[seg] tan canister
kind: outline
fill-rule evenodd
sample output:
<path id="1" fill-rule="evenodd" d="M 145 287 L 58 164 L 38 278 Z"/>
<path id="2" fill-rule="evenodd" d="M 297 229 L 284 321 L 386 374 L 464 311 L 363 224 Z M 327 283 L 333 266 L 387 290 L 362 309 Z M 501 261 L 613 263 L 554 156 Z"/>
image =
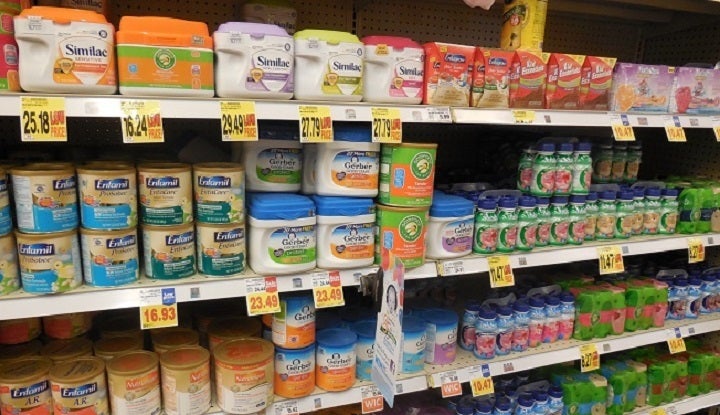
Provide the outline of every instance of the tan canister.
<path id="1" fill-rule="evenodd" d="M 262 325 L 259 319 L 250 317 L 224 317 L 213 320 L 208 327 L 208 332 L 209 346 L 211 353 L 221 343 L 225 341 L 254 337 L 259 338 L 262 332 Z"/>
<path id="2" fill-rule="evenodd" d="M 29 342 L 8 346 L 0 347 L 0 365 L 13 361 L 22 359 L 33 356 L 39 356 L 42 343 L 38 340 L 34 340 Z"/>
<path id="3" fill-rule="evenodd" d="M 167 351 L 181 347 L 188 346 L 199 346 L 199 335 L 197 331 L 191 329 L 179 327 L 174 328 L 162 329 L 157 331 L 153 330 L 151 334 L 153 349 L 156 353 L 161 354 Z"/>
<path id="4" fill-rule="evenodd" d="M 193 223 L 192 184 L 191 165 L 180 163 L 156 162 L 158 163 L 143 163 L 138 166 L 139 213 L 140 223 L 146 225 L 167 226 Z"/>
<path id="5" fill-rule="evenodd" d="M 274 370 L 274 347 L 272 343 L 261 339 L 239 339 L 224 342 L 216 347 L 213 353 L 217 399 L 217 404 L 225 413 L 234 414 L 251 414 L 262 413 L 265 408 L 272 404 L 274 396 L 273 382 Z"/>
<path id="6" fill-rule="evenodd" d="M 30 357 L 7 363 L 0 368 L 0 403 L 3 414 L 24 415 L 48 415 L 53 413 L 52 406 L 52 399 L 49 378 L 49 373 L 52 363 L 49 359 L 41 357 Z"/>
<path id="7" fill-rule="evenodd" d="M 42 318 L 43 328 L 43 333 L 47 336 L 54 339 L 68 339 L 80 336 L 88 332 L 92 326 L 92 313 L 72 313 L 55 315 Z"/>
<path id="8" fill-rule="evenodd" d="M 134 351 L 115 357 L 107 363 L 108 383 L 112 415 L 136 415 L 159 414 L 161 406 L 159 367 L 159 361 L 156 353 L 145 351 Z"/>
<path id="9" fill-rule="evenodd" d="M 54 340 L 42 347 L 41 351 L 41 355 L 50 359 L 55 364 L 61 363 L 84 356 L 92 356 L 93 345 L 91 341 L 85 338 L 72 338 L 74 339 L 62 340 Z"/>
<path id="10" fill-rule="evenodd" d="M 105 376 L 105 363 L 103 359 L 96 357 L 83 357 L 55 365 L 50 371 L 49 375 L 51 386 L 54 410 L 56 414 L 109 415 L 109 409 Z"/>
<path id="11" fill-rule="evenodd" d="M 101 323 L 99 332 L 102 339 L 120 337 L 133 337 L 138 339 L 142 343 L 144 343 L 144 332 L 139 329 L 140 325 L 139 318 L 137 315 L 118 315 L 120 316 L 110 317 Z"/>
<path id="12" fill-rule="evenodd" d="M 41 322 L 40 318 L 32 317 L 33 318 L 28 318 L 5 320 L 0 320 L 0 344 L 6 345 L 10 345 L 28 342 L 38 337 L 41 332 Z"/>
<path id="13" fill-rule="evenodd" d="M 146 277 L 154 279 L 178 279 L 192 276 L 196 271 L 196 261 L 195 230 L 193 224 L 185 224 L 176 226 L 151 226 L 147 225 L 142 227 L 143 243 L 143 258 Z"/>
<path id="14" fill-rule="evenodd" d="M 198 269 L 200 273 L 213 277 L 223 277 L 241 273 L 244 271 L 246 263 L 246 237 L 244 224 L 212 225 L 197 223 L 196 228 L 196 238 Z"/>
<path id="15" fill-rule="evenodd" d="M 201 163 L 193 165 L 193 181 L 196 218 L 197 223 L 216 224 L 244 223 L 245 180 L 243 167 L 239 163 L 216 162 L 209 163 Z"/>
<path id="16" fill-rule="evenodd" d="M 194 346 L 192 347 L 180 347 L 160 354 L 162 394 L 164 410 L 167 415 L 200 415 L 209 411 L 211 400 L 210 369 L 210 352 L 202 347 Z"/>
<path id="17" fill-rule="evenodd" d="M 82 226 L 88 229 L 107 230 L 127 229 L 136 227 L 138 222 L 137 205 L 137 177 L 135 168 L 131 166 L 109 164 L 105 165 L 86 165 L 77 168 L 79 188 L 81 222 Z"/>
<path id="18" fill-rule="evenodd" d="M 131 337 L 128 336 L 124 337 L 103 338 L 96 341 L 94 345 L 94 355 L 105 360 L 109 360 L 120 355 L 133 351 L 143 350 L 143 342 L 136 337 Z"/>
<path id="19" fill-rule="evenodd" d="M 12 233 L 0 236 L 0 296 L 2 296 L 18 290 L 21 286 L 20 277 L 18 266 L 17 248 L 14 236 Z"/>

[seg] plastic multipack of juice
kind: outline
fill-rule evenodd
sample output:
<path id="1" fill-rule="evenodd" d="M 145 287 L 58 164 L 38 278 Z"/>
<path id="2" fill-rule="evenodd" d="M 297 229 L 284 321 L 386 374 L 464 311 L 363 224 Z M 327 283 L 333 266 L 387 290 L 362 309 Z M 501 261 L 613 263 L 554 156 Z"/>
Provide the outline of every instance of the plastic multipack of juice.
<path id="1" fill-rule="evenodd" d="M 615 282 L 615 285 L 625 289 L 626 308 L 625 325 L 625 331 L 629 331 L 644 330 L 653 327 L 663 327 L 667 312 L 668 285 L 664 282 L 652 279 L 630 279 L 628 280 Z"/>
<path id="2" fill-rule="evenodd" d="M 575 370 L 569 371 L 564 371 L 560 370 L 552 375 L 552 383 L 563 388 L 563 415 L 597 415 L 606 413 L 608 393 L 608 384 L 606 378 L 598 374 L 592 373 L 579 373 Z"/>
<path id="3" fill-rule="evenodd" d="M 589 285 L 582 287 L 571 287 L 570 292 L 576 297 L 576 318 L 573 338 L 580 340 L 589 340 L 595 338 L 603 338 L 615 334 L 620 334 L 624 332 L 626 311 L 625 298 L 625 289 L 606 283 L 599 285 Z"/>
<path id="4" fill-rule="evenodd" d="M 637 407 L 646 405 L 647 385 L 647 369 L 646 365 L 632 360 L 626 361 L 614 361 L 604 362 L 599 372 L 606 378 L 611 392 L 612 400 L 608 400 L 607 414 L 612 415 L 621 415 L 626 412 L 631 412 Z"/>

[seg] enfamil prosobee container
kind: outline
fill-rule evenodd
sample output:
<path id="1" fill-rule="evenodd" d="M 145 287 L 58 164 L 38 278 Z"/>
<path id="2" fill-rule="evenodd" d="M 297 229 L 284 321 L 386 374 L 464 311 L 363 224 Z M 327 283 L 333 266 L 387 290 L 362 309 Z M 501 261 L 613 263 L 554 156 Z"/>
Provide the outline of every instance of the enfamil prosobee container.
<path id="1" fill-rule="evenodd" d="M 230 22 L 221 24 L 213 36 L 216 60 L 215 74 L 217 95 L 222 97 L 288 99 L 292 97 L 294 89 L 294 40 L 285 30 L 276 25 L 253 23 Z"/>
<path id="2" fill-rule="evenodd" d="M 121 94 L 140 96 L 179 96 L 210 97 L 214 96 L 213 42 L 205 23 L 164 17 L 142 16 L 125 16 L 121 18 L 117 35 L 118 75 Z"/>
<path id="3" fill-rule="evenodd" d="M 362 198 L 313 196 L 317 211 L 317 241 L 318 245 L 317 262 L 319 267 L 329 269 L 337 269 L 370 266 L 374 260 L 374 247 L 375 206 L 371 198 Z"/>
<path id="4" fill-rule="evenodd" d="M 365 46 L 365 67 L 363 83 L 363 100 L 369 102 L 411 104 L 419 104 L 422 100 L 425 51 L 422 46 L 408 38 L 385 36 L 369 36 L 362 39 Z"/>
<path id="5" fill-rule="evenodd" d="M 19 73 L 20 85 L 23 90 L 33 92 L 106 94 L 114 94 L 117 88 L 116 83 L 114 28 L 102 15 L 91 11 L 37 6 L 25 10 L 14 18 L 15 35 L 19 48 Z"/>
<path id="6" fill-rule="evenodd" d="M 362 85 L 364 46 L 356 36 L 346 32 L 318 30 L 303 30 L 295 34 L 295 98 L 312 100 L 349 101 L 361 101 L 363 89 Z"/>

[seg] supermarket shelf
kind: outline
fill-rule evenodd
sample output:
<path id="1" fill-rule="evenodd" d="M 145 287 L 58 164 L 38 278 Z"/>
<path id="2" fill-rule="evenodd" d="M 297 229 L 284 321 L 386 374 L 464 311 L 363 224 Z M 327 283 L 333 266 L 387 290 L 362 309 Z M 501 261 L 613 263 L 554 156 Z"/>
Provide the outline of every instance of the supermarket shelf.
<path id="1" fill-rule="evenodd" d="M 658 406 L 646 406 L 627 414 L 628 415 L 649 415 L 656 411 L 660 408 L 664 409 L 664 412 L 669 415 L 679 415 L 691 413 L 702 409 L 718 405 L 720 404 L 720 391 L 716 391 L 707 394 L 694 397 L 691 397 L 676 401 L 672 403 Z"/>

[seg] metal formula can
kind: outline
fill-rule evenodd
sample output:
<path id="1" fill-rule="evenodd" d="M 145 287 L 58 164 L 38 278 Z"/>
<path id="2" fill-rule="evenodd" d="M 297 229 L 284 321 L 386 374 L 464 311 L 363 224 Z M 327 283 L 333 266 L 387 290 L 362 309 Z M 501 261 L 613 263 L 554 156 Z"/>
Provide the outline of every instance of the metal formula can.
<path id="1" fill-rule="evenodd" d="M 193 166 L 193 175 L 195 210 L 195 218 L 198 223 L 215 224 L 244 223 L 244 200 L 245 186 L 244 169 L 239 163 L 218 163 L 201 163 Z"/>
<path id="2" fill-rule="evenodd" d="M 161 407 L 160 379 L 158 366 L 159 362 L 157 355 L 153 352 L 141 351 L 132 351 L 116 357 L 107 363 L 108 382 L 111 407 L 113 415 L 160 415 Z"/>
<path id="3" fill-rule="evenodd" d="M 106 166 L 84 166 L 77 169 L 79 185 L 81 223 L 84 228 L 101 230 L 134 228 L 137 224 L 137 195 L 136 168 L 120 165 L 111 164 Z"/>
<path id="4" fill-rule="evenodd" d="M 192 178 L 190 165 L 181 163 L 146 163 L 138 166 L 138 183 L 140 208 L 140 223 L 145 225 L 168 226 L 186 224 L 193 222 L 192 201 Z"/>
<path id="5" fill-rule="evenodd" d="M 138 243 L 137 232 L 135 228 L 114 231 L 104 230 L 93 230 L 81 228 L 81 241 L 84 279 L 87 284 L 99 287 L 117 287 L 137 281 L 139 274 Z"/>
<path id="6" fill-rule="evenodd" d="M 197 346 L 193 347 L 181 347 L 160 354 L 162 394 L 164 411 L 168 415 L 199 415 L 204 414 L 209 410 L 211 401 L 210 368 L 210 353 L 204 348 Z"/>
<path id="7" fill-rule="evenodd" d="M 54 365 L 49 374 L 51 386 L 54 410 L 56 414 L 109 415 L 109 409 L 105 376 L 105 362 L 100 357 L 84 357 Z"/>

